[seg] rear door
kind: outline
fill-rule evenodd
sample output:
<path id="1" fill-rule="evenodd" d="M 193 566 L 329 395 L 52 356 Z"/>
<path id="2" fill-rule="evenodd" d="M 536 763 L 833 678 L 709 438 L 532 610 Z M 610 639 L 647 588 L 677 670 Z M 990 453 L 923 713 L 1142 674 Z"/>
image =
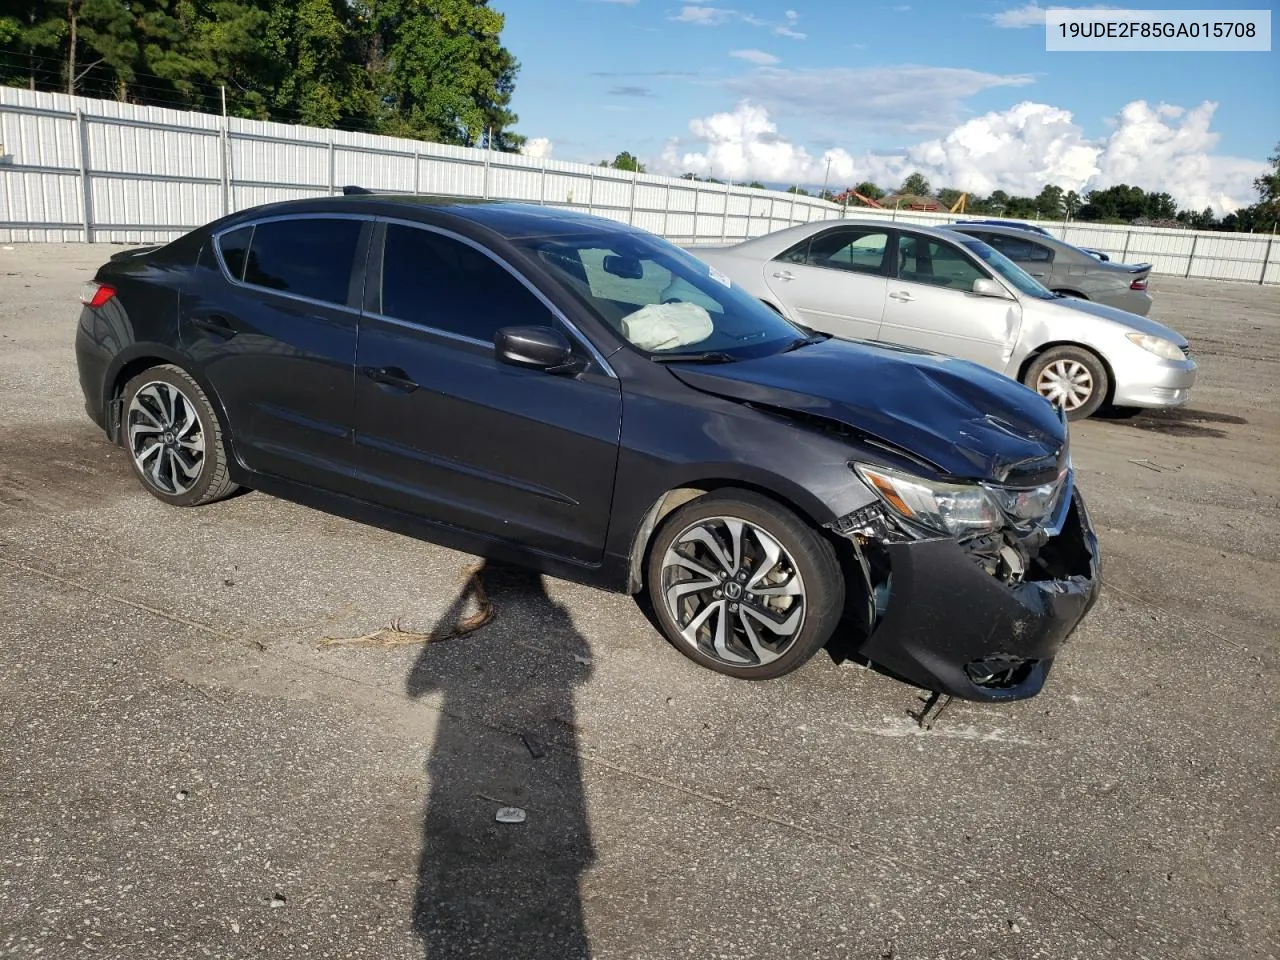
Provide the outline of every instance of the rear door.
<path id="1" fill-rule="evenodd" d="M 880 340 L 922 348 L 974 361 L 1002 371 L 1010 358 L 1021 325 L 1021 308 L 1017 301 L 974 295 L 973 280 L 992 276 L 954 243 L 903 230 L 898 237 L 896 277 L 890 281 Z"/>
<path id="2" fill-rule="evenodd" d="M 442 230 L 393 221 L 379 224 L 368 282 L 376 286 L 361 324 L 356 375 L 356 442 L 362 495 L 376 502 L 585 563 L 601 560 L 610 512 L 621 424 L 621 397 L 618 379 L 577 340 L 588 368 L 574 377 L 515 367 L 495 360 L 493 336 L 501 326 L 554 325 L 573 341 L 577 336 L 530 285 L 476 242 Z"/>
<path id="3" fill-rule="evenodd" d="M 819 232 L 780 255 L 765 267 L 765 279 L 770 289 L 800 322 L 812 328 L 845 337 L 875 339 L 878 335 L 885 308 L 892 231 L 887 228 L 860 226 L 837 226 Z"/>
<path id="4" fill-rule="evenodd" d="M 202 256 L 201 280 L 182 293 L 180 312 L 181 341 L 213 387 L 228 416 L 237 457 L 250 469 L 325 486 L 342 486 L 338 479 L 349 472 L 352 452 L 354 404 L 353 377 L 364 259 L 373 224 L 369 219 L 337 215 L 299 215 L 261 221 L 217 235 Z"/>

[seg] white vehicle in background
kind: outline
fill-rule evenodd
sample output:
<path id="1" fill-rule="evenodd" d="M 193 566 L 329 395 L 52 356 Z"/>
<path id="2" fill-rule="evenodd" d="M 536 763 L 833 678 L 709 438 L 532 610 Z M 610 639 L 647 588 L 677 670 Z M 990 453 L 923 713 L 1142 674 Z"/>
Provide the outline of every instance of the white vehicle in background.
<path id="1" fill-rule="evenodd" d="M 971 360 L 1016 379 L 1064 409 L 1070 419 L 1083 419 L 1105 407 L 1121 411 L 1186 404 L 1197 373 L 1185 337 L 1161 323 L 1114 307 L 1055 295 L 991 246 L 958 232 L 874 221 L 840 220 L 800 225 L 727 247 L 688 247 L 690 252 L 794 322 L 842 337 L 906 345 Z M 680 291 L 672 288 L 663 299 L 680 300 Z"/>

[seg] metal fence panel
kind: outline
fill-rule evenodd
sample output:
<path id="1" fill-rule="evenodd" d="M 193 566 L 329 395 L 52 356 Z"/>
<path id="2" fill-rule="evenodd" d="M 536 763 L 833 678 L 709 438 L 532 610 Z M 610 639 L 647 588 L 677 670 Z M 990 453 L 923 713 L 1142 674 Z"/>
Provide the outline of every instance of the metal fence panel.
<path id="1" fill-rule="evenodd" d="M 103 241 L 148 242 L 167 240 L 223 214 L 263 203 L 337 193 L 346 184 L 410 193 L 512 199 L 596 214 L 645 229 L 684 244 L 720 244 L 760 236 L 791 225 L 847 217 L 937 225 L 966 217 L 958 215 L 841 207 L 812 197 L 620 171 L 609 168 L 385 136 L 223 117 L 0 87 L 0 154 L 10 158 L 0 162 L 0 240 L 11 242 Z M 1072 222 L 1042 225 L 1067 242 L 1102 250 L 1118 262 L 1151 262 L 1153 273 L 1263 283 L 1280 283 L 1280 252 L 1272 237 Z"/>

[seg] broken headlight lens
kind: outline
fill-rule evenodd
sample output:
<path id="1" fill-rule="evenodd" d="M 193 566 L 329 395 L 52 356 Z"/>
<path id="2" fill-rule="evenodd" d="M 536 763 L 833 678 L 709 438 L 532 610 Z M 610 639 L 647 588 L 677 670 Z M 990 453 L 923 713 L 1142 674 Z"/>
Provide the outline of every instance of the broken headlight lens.
<path id="1" fill-rule="evenodd" d="M 1137 346 L 1163 359 L 1170 360 L 1183 360 L 1185 355 L 1180 347 L 1171 341 L 1157 336 L 1139 333 L 1130 333 L 1125 336 Z"/>
<path id="2" fill-rule="evenodd" d="M 897 514 L 921 526 L 959 538 L 996 531 L 1004 524 L 998 507 L 984 488 L 975 484 L 955 484 L 929 480 L 880 466 L 855 464 L 856 472 Z"/>
<path id="3" fill-rule="evenodd" d="M 992 485 L 983 487 L 1009 519 L 1018 527 L 1025 527 L 1041 521 L 1054 511 L 1065 488 L 1064 479 L 1067 472 L 1065 468 L 1054 481 L 1032 488 L 1008 488 Z"/>

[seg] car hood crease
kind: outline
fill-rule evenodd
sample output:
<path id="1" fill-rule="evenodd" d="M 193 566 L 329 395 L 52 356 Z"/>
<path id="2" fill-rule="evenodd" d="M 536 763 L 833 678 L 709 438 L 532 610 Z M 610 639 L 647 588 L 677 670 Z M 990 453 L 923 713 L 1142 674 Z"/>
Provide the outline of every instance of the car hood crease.
<path id="1" fill-rule="evenodd" d="M 1016 485 L 1034 485 L 1057 477 L 1067 457 L 1066 427 L 1052 405 L 1018 383 L 970 362 L 912 350 L 834 338 L 794 351 L 712 367 L 671 366 L 671 372 L 689 386 L 714 395 L 836 421 L 887 444 L 900 447 L 933 464 L 948 476 Z"/>

